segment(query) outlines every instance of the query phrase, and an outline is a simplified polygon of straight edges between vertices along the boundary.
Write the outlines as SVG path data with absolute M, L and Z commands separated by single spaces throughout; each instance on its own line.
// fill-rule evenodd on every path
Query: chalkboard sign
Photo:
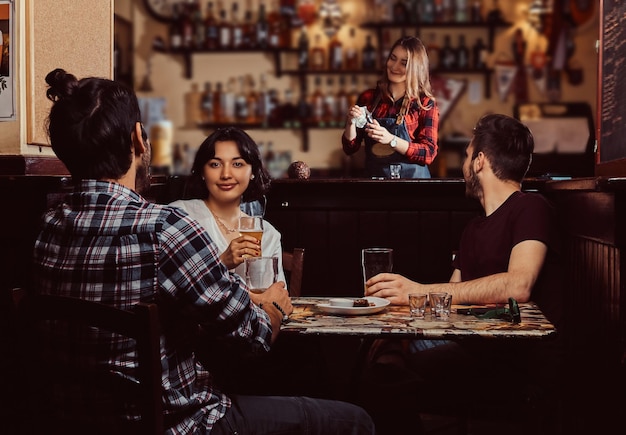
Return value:
M 626 21 L 626 2 L 619 0 L 601 0 L 601 12 L 599 58 L 600 63 L 599 86 L 599 116 L 598 151 L 596 171 L 597 175 L 626 175 L 626 79 Z

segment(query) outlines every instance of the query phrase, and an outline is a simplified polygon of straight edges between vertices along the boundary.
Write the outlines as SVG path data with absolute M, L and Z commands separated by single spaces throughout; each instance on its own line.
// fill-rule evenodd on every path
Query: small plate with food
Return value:
M 317 308 L 326 313 L 330 314 L 353 315 L 364 315 L 377 313 L 381 311 L 391 303 L 386 299 L 375 297 L 364 297 L 362 298 L 330 298 L 327 303 L 321 303 L 317 304 Z

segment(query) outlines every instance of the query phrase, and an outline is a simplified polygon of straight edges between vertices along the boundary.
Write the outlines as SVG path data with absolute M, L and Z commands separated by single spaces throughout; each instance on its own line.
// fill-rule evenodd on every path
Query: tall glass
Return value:
M 255 238 L 261 243 L 263 235 L 263 220 L 262 216 L 241 216 L 239 219 L 239 231 L 241 235 L 247 235 L 251 236 Z
M 371 278 L 380 273 L 387 273 L 392 272 L 393 264 L 393 248 L 380 248 L 376 247 L 374 248 L 364 248 L 361 252 L 361 259 L 364 283 L 364 292 L 365 294 L 366 287 L 365 283 Z

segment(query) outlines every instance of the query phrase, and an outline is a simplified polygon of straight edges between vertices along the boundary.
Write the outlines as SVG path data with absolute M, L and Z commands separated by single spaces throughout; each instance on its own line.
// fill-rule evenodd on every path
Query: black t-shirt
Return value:
M 542 195 L 533 193 L 514 192 L 502 205 L 489 216 L 480 216 L 470 221 L 464 231 L 460 242 L 458 254 L 453 263 L 454 268 L 460 269 L 463 282 L 486 276 L 507 271 L 510 255 L 514 246 L 525 240 L 537 240 L 547 245 L 548 251 L 541 273 L 532 291 L 531 300 L 537 303 L 550 321 L 556 325 L 561 321 L 561 292 L 559 286 L 559 276 L 558 257 L 559 247 L 555 210 Z

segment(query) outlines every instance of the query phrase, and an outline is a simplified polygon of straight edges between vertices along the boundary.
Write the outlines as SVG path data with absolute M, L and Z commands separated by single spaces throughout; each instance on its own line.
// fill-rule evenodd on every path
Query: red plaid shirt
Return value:
M 411 101 L 404 119 L 410 138 L 409 146 L 406 156 L 410 161 L 421 164 L 431 164 L 437 155 L 438 147 L 438 134 L 439 110 L 434 100 L 424 95 L 421 101 L 424 106 L 431 110 L 424 110 L 420 108 L 415 100 Z M 395 118 L 402 106 L 402 98 L 393 103 L 389 97 L 382 97 L 373 113 L 373 118 Z M 342 135 L 342 143 L 344 152 L 349 155 L 353 154 L 358 151 L 362 144 L 365 134 L 365 129 L 357 129 L 357 135 L 351 142 Z M 356 102 L 358 106 L 367 106 L 370 111 L 377 93 L 377 89 L 369 89 L 361 94 Z

